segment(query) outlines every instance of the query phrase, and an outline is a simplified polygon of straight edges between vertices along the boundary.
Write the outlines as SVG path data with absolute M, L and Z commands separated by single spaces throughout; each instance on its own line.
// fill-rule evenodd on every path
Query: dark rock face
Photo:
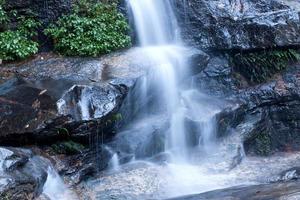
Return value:
M 250 49 L 265 48 L 300 45 L 300 19 L 299 15 L 300 9 L 300 2 L 296 0 L 283 1 L 271 0 L 218 0 L 214 1 L 206 0 L 190 0 L 188 1 L 176 1 L 176 10 L 183 36 L 190 45 L 206 49 L 217 49 L 226 50 L 234 49 L 245 50 Z
M 242 89 L 235 75 L 239 73 L 233 70 L 231 65 L 228 61 L 227 57 L 218 55 L 211 58 L 207 66 L 202 69 L 199 73 L 193 76 L 192 81 L 193 86 L 203 92 L 209 95 L 231 102 L 232 106 L 227 107 L 220 112 L 216 117 L 217 125 L 217 133 L 220 137 L 228 135 L 232 128 L 238 128 L 237 132 L 241 134 L 244 142 L 244 147 L 248 155 L 259 155 L 266 156 L 275 152 L 282 151 L 296 151 L 300 150 L 300 129 L 299 125 L 300 121 L 300 92 L 299 88 L 300 80 L 300 64 L 295 64 L 289 65 L 286 70 L 279 75 L 275 76 L 266 83 L 250 87 L 246 84 Z
M 70 156 L 61 157 L 56 159 L 56 163 L 55 167 L 56 167 L 60 175 L 63 175 L 66 180 L 71 184 L 77 184 L 86 179 L 93 176 L 99 172 L 107 168 L 112 157 L 113 156 L 109 149 L 99 145 L 99 147 L 90 149 L 91 150 L 86 150 L 79 154 Z
M 261 116 L 261 124 L 257 130 L 253 132 L 252 136 L 247 138 L 245 142 L 245 149 L 251 154 L 258 151 L 256 147 L 261 146 L 266 152 L 300 150 L 300 134 L 300 128 L 299 124 L 300 118 L 300 92 L 299 87 L 300 81 L 299 77 L 300 69 L 299 65 L 291 67 L 281 76 L 275 81 L 248 90 L 241 95 L 248 103 L 248 108 L 250 112 L 258 114 Z
M 199 73 L 192 77 L 192 85 L 201 91 L 212 96 L 217 96 L 219 97 L 231 95 L 232 93 L 236 92 L 237 89 L 235 85 L 235 81 L 232 77 L 232 73 L 233 73 L 230 65 L 229 64 L 228 59 L 222 56 L 218 56 L 211 58 L 206 67 Z
M 0 148 L 0 158 L 1 162 L 0 171 L 1 175 L 0 182 L 1 180 L 0 189 L 0 199 L 6 199 L 17 200 L 26 198 L 27 199 L 33 199 L 39 195 L 42 191 L 42 188 L 47 178 L 47 170 L 49 163 L 43 159 L 39 157 L 33 155 L 31 151 L 27 150 L 11 148 Z
M 64 1 L 66 0 L 7 0 L 6 3 L 5 8 L 8 10 L 15 10 L 23 14 L 29 13 L 33 12 L 37 14 L 41 22 L 46 25 L 54 21 L 60 16 L 70 11 L 72 3 L 72 1 L 70 0 Z

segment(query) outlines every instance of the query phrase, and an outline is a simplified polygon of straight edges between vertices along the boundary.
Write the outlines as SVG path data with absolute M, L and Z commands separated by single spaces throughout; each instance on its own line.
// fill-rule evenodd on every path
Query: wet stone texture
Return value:
M 300 19 L 299 15 L 300 9 L 300 5 L 299 1 L 295 0 L 280 1 L 274 0 L 218 0 L 214 1 L 204 0 L 190 0 L 188 1 L 175 1 L 176 12 L 178 16 L 180 27 L 182 27 L 182 35 L 189 44 L 200 48 L 209 49 L 229 50 L 233 49 L 244 50 L 263 48 L 279 47 L 300 45 Z
M 38 156 L 34 156 L 32 152 L 29 150 L 14 148 L 0 148 L 0 175 L 1 173 L 0 182 L 0 199 L 18 200 L 26 198 L 27 199 L 33 199 L 41 194 L 43 186 L 47 178 L 47 170 L 50 162 Z
M 17 146 L 22 144 L 49 143 L 65 139 L 74 139 L 83 143 L 88 143 L 91 136 L 97 134 L 97 129 L 102 128 L 106 139 L 113 136 L 113 125 L 119 108 L 128 91 L 134 84 L 136 79 L 144 74 L 142 67 L 135 58 L 135 63 L 131 61 L 137 53 L 134 49 L 126 52 L 103 57 L 99 59 L 71 58 L 63 58 L 55 56 L 48 58 L 38 57 L 30 62 L 18 64 L 12 64 L 1 66 L 0 73 L 4 82 L 0 87 L 0 108 L 1 112 L 0 117 L 0 144 Z

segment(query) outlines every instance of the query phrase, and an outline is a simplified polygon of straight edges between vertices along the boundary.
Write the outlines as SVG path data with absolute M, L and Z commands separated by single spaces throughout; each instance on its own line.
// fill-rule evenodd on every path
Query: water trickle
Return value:
M 55 200 L 68 200 L 73 199 L 71 200 L 76 200 L 78 199 L 77 195 L 68 188 L 67 187 L 56 171 L 55 171 L 53 167 L 49 167 L 47 172 L 48 174 L 47 179 L 43 187 L 43 193 L 42 195 L 46 196 L 46 199 Z
M 119 169 L 120 167 L 118 154 L 116 153 L 114 153 L 109 163 L 109 169 L 113 170 L 114 171 L 120 170 Z

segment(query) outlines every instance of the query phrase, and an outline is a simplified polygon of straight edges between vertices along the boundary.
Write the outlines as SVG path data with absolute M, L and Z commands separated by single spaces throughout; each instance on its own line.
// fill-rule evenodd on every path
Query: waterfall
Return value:
M 139 91 L 144 97 L 151 94 L 154 98 L 151 108 L 145 107 L 142 113 L 151 114 L 157 111 L 163 113 L 169 118 L 170 126 L 166 136 L 165 147 L 166 151 L 170 152 L 174 161 L 187 161 L 189 147 L 187 139 L 188 137 L 185 123 L 190 113 L 197 109 L 197 112 L 202 112 L 195 115 L 207 115 L 207 112 L 203 112 L 197 103 L 190 97 L 187 102 L 182 95 L 187 90 L 181 88 L 181 82 L 185 79 L 188 72 L 188 67 L 184 56 L 182 52 L 183 46 L 180 37 L 179 28 L 177 24 L 176 18 L 173 12 L 171 1 L 167 0 L 128 0 L 129 7 L 133 16 L 135 28 L 137 32 L 139 45 L 143 48 L 145 53 L 151 61 L 153 66 L 144 84 L 141 88 L 148 91 Z M 204 125 L 198 129 L 202 136 L 201 143 L 205 146 L 211 143 L 212 136 L 214 129 L 212 122 L 214 117 L 210 116 L 209 121 L 206 117 L 204 124 L 202 120 L 198 122 L 199 126 Z
M 159 0 L 161 1 L 153 0 L 128 0 L 129 6 L 132 12 L 135 26 L 138 36 L 139 41 L 141 46 L 155 46 L 168 45 L 174 42 L 178 39 L 178 29 L 175 16 L 172 10 L 171 4 L 169 0 Z
M 111 170 L 117 171 L 119 168 L 119 164 L 120 166 L 119 161 L 118 154 L 116 153 L 114 154 L 113 155 L 109 163 L 109 166 Z

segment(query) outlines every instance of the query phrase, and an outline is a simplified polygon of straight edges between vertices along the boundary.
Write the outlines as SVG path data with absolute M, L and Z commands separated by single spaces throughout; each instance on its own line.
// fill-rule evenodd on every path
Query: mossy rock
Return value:
M 71 141 L 67 141 L 54 144 L 51 146 L 54 151 L 59 154 L 65 154 L 69 155 L 81 153 L 85 148 L 85 146 L 83 145 L 70 140 Z

